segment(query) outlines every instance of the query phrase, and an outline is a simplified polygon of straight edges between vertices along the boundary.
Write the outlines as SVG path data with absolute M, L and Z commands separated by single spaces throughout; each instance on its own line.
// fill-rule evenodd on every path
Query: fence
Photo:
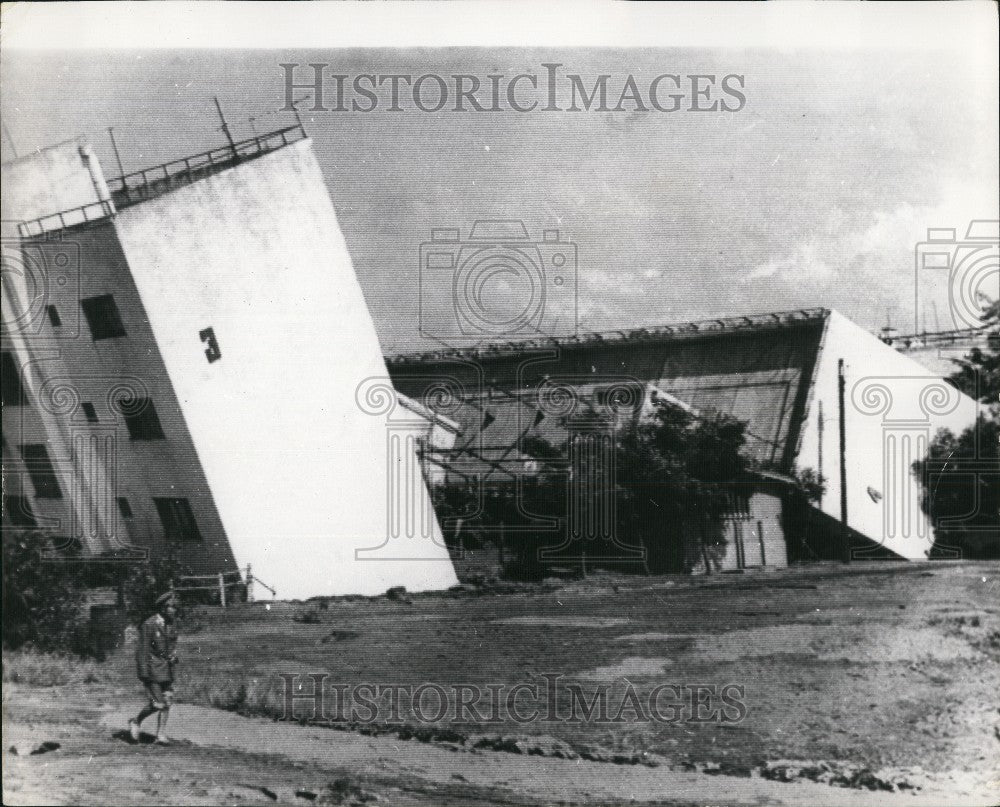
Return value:
M 188 575 L 179 577 L 172 588 L 177 593 L 200 591 L 217 591 L 219 596 L 219 603 L 223 609 L 236 598 L 229 594 L 229 590 L 245 586 L 246 596 L 246 602 L 251 603 L 255 601 L 254 586 L 258 585 L 271 593 L 272 599 L 276 597 L 276 591 L 265 583 L 254 577 L 251 564 L 248 564 L 243 572 L 239 570 L 207 575 Z M 185 581 L 193 581 L 195 585 L 185 585 Z
M 102 200 L 97 202 L 47 215 L 35 219 L 19 222 L 17 226 L 19 236 L 25 239 L 42 235 L 77 225 L 105 219 L 114 215 L 116 211 L 112 201 Z
M 307 137 L 301 123 L 208 151 L 162 164 L 108 180 L 108 185 L 117 208 L 122 208 L 147 200 L 180 186 L 186 185 L 235 165 L 244 160 L 265 154 Z

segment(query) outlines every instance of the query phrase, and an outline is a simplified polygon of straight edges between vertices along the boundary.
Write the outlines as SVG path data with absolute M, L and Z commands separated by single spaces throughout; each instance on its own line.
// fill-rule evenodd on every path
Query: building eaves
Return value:
M 663 342 L 688 339 L 694 339 L 731 333 L 788 329 L 807 323 L 824 321 L 830 313 L 829 309 L 817 307 L 753 315 L 708 319 L 655 327 L 590 333 L 560 338 L 550 337 L 497 343 L 464 349 L 460 348 L 398 354 L 386 357 L 387 362 L 392 365 L 423 364 L 454 359 L 494 359 L 506 356 L 516 356 L 526 351 L 556 347 L 569 350 L 591 348 L 608 345 L 622 345 L 643 342 Z

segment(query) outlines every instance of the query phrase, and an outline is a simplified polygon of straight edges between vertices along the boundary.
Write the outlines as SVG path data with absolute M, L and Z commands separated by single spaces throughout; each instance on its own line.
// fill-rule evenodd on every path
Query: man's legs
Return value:
M 139 713 L 136 718 L 129 721 L 129 727 L 131 738 L 138 743 L 140 736 L 139 728 L 141 723 L 154 713 L 158 713 L 157 737 L 165 739 L 164 731 L 166 723 L 166 714 L 169 710 L 171 694 L 170 690 L 165 691 L 157 682 L 145 681 L 145 685 L 150 698 L 149 702 Z
M 159 696 L 157 699 L 160 705 L 158 709 L 157 733 L 155 741 L 159 744 L 170 744 L 166 734 L 166 727 L 173 696 L 172 685 L 170 681 L 156 686 L 156 690 Z
M 166 707 L 159 711 L 158 716 L 156 741 L 162 743 L 167 742 L 166 729 L 170 708 L 169 703 Z

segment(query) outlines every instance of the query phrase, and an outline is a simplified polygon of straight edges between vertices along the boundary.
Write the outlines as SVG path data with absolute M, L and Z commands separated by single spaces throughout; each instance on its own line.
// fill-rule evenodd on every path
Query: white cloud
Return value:
M 809 280 L 822 283 L 834 277 L 836 270 L 820 253 L 829 249 L 829 244 L 822 244 L 818 239 L 799 246 L 790 256 L 761 264 L 745 276 L 745 281 L 750 281 L 768 278 L 781 274 L 797 281 Z
M 858 283 L 875 274 L 898 278 L 909 277 L 913 267 L 915 246 L 926 238 L 928 228 L 954 228 L 959 239 L 964 237 L 969 222 L 978 219 L 999 217 L 996 187 L 985 179 L 964 182 L 951 178 L 942 184 L 940 194 L 929 204 L 901 203 L 893 209 L 872 211 L 867 226 L 858 227 L 858 216 L 851 217 L 834 207 L 818 231 L 786 254 L 761 263 L 746 273 L 743 279 L 745 283 L 775 279 L 800 284 L 804 281 L 824 283 L 837 279 Z

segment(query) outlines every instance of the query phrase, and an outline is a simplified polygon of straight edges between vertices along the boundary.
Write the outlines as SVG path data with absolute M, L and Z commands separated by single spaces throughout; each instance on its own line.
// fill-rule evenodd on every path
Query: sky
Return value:
M 226 144 L 212 100 L 217 95 L 238 139 L 259 131 L 292 124 L 292 114 L 275 111 L 284 103 L 282 62 L 329 62 L 331 73 L 541 74 L 547 61 L 588 79 L 606 72 L 616 87 L 630 74 L 646 80 L 661 73 L 742 74 L 746 104 L 738 112 L 564 112 L 540 114 L 452 112 L 308 112 L 303 115 L 384 348 L 388 354 L 434 347 L 419 335 L 420 247 L 435 227 L 458 227 L 465 238 L 477 219 L 521 219 L 533 241 L 552 228 L 577 245 L 577 266 L 561 298 L 551 300 L 553 327 L 610 330 L 816 306 L 835 308 L 863 326 L 876 330 L 888 322 L 908 333 L 915 322 L 950 328 L 947 300 L 926 295 L 915 313 L 914 249 L 930 227 L 954 227 L 962 237 L 970 220 L 998 218 L 998 79 L 951 42 L 947 50 L 529 48 L 32 51 L 4 50 L 1 67 L 4 160 L 11 157 L 11 140 L 20 155 L 82 134 L 93 144 L 108 177 L 118 173 L 106 128 L 113 126 L 127 172 Z

